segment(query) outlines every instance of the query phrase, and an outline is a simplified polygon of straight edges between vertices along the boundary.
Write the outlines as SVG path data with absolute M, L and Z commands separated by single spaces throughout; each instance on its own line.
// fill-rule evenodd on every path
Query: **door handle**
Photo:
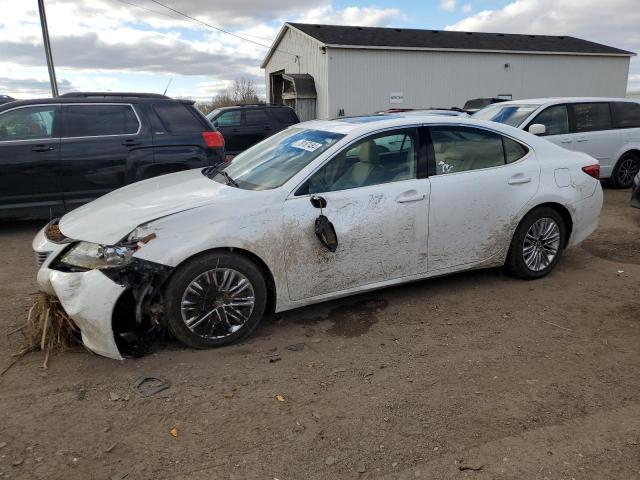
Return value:
M 520 175 L 515 175 L 509 179 L 507 183 L 510 185 L 514 185 L 525 184 L 531 182 L 531 177 L 527 177 Z
M 578 142 L 584 142 L 588 141 L 588 139 L 584 137 L 580 137 L 582 138 L 578 138 L 577 141 Z
M 572 139 L 570 138 L 563 138 L 560 142 L 564 144 L 572 143 Z
M 141 144 L 141 142 L 136 140 L 130 139 L 129 139 L 122 142 L 122 145 L 127 146 L 136 146 Z
M 406 192 L 402 194 L 401 194 L 396 198 L 396 202 L 399 203 L 408 203 L 421 201 L 425 199 L 425 194 L 418 194 L 415 192 Z
M 37 145 L 32 148 L 32 151 L 37 152 L 46 152 L 54 150 L 54 147 L 49 145 Z

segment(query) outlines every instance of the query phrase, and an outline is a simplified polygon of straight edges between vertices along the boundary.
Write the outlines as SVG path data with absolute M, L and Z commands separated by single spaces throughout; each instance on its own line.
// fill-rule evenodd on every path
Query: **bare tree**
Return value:
M 220 93 L 215 96 L 210 103 L 199 104 L 198 107 L 203 113 L 207 114 L 216 109 L 222 107 L 243 104 L 250 104 L 265 103 L 258 97 L 254 81 L 243 77 L 242 78 L 234 80 L 233 84 Z

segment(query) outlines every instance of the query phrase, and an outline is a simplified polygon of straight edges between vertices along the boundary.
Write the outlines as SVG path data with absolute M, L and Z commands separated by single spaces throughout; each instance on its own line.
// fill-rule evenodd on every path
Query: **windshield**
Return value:
M 296 128 L 290 128 L 276 134 L 257 144 L 234 158 L 231 163 L 222 170 L 237 184 L 238 188 L 250 190 L 263 190 L 276 188 L 282 185 L 330 147 L 340 140 L 345 135 L 324 131 Z M 213 179 L 222 183 L 231 183 L 224 175 L 219 173 Z
M 487 120 L 505 124 L 517 127 L 533 112 L 540 107 L 540 105 L 526 104 L 522 105 L 510 104 L 493 104 L 482 109 L 472 115 L 472 118 L 483 120 Z

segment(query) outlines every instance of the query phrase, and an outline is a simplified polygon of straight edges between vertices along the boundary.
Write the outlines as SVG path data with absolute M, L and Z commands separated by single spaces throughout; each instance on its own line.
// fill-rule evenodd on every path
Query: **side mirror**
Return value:
M 217 120 L 213 122 L 214 127 L 218 128 L 219 126 L 218 122 Z
M 536 135 L 544 135 L 546 132 L 546 126 L 542 124 L 531 124 L 528 129 L 529 133 Z
M 315 233 L 320 242 L 331 252 L 336 252 L 338 245 L 337 234 L 333 225 L 326 216 L 320 215 L 315 222 Z

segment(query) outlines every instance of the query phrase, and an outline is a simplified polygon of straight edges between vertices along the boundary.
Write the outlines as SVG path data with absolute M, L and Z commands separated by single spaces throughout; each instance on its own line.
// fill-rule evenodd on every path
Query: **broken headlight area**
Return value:
M 58 263 L 72 269 L 90 270 L 97 269 L 101 270 L 108 269 L 115 269 L 125 267 L 131 263 L 133 258 L 133 254 L 151 240 L 155 238 L 155 234 L 151 234 L 141 238 L 135 237 L 135 230 L 126 240 L 117 245 L 104 245 L 88 242 L 78 242 L 65 251 L 58 260 Z

